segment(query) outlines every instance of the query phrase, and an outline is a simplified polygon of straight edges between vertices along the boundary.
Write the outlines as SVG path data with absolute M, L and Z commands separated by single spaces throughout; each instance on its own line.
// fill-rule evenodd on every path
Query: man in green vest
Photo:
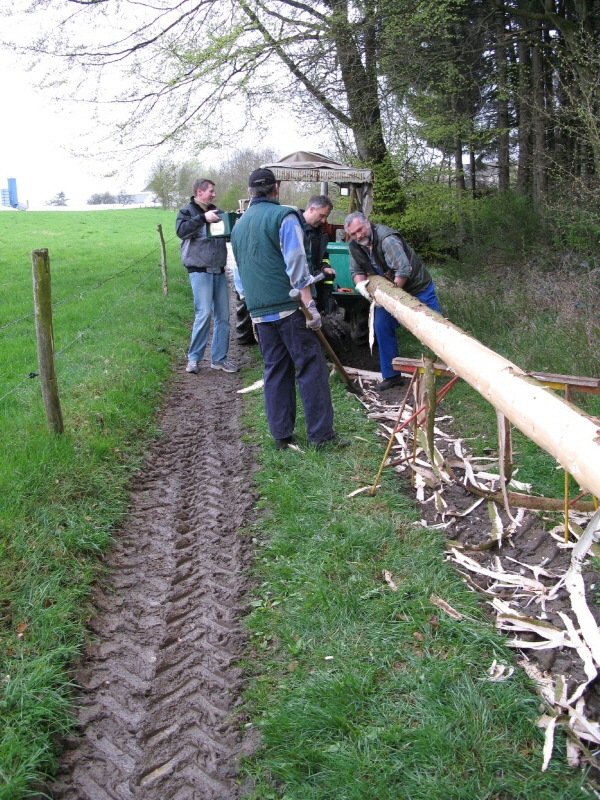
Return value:
M 345 446 L 351 443 L 339 437 L 333 429 L 333 410 L 329 388 L 327 364 L 319 341 L 313 331 L 320 328 L 322 322 L 310 289 L 315 280 L 310 272 L 305 252 L 303 232 L 298 215 L 292 208 L 280 205 L 278 198 L 278 186 L 273 172 L 268 169 L 257 169 L 249 177 L 250 205 L 232 230 L 231 242 L 247 307 L 255 325 L 262 355 L 265 363 L 264 392 L 267 421 L 277 449 L 284 449 L 292 442 L 296 415 L 296 380 L 304 411 L 308 439 L 319 449 L 330 445 Z M 307 320 L 290 293 L 291 288 L 299 290 L 303 302 L 310 312 L 311 320 Z

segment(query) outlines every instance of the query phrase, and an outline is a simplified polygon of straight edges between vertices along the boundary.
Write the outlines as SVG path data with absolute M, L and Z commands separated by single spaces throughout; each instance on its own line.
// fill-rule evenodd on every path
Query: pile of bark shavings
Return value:
M 531 676 L 544 700 L 546 710 L 537 723 L 546 730 L 543 770 L 552 756 L 555 729 L 561 728 L 567 736 L 568 763 L 589 768 L 596 784 L 600 775 L 600 689 L 596 678 L 600 662 L 600 609 L 595 599 L 600 590 L 600 574 L 594 563 L 594 535 L 600 535 L 600 514 L 573 512 L 569 515 L 569 542 L 564 542 L 564 522 L 547 512 L 506 507 L 469 492 L 465 485 L 473 484 L 486 491 L 499 491 L 500 479 L 497 458 L 477 458 L 466 453 L 465 442 L 442 428 L 451 429 L 451 417 L 436 417 L 434 466 L 427 460 L 424 431 L 418 432 L 415 464 L 403 463 L 385 468 L 394 470 L 405 488 L 414 491 L 422 512 L 421 525 L 443 530 L 447 538 L 447 558 L 455 563 L 470 588 L 481 593 L 499 629 L 509 632 L 509 645 L 519 652 L 518 664 Z M 387 444 L 394 430 L 407 388 L 403 387 L 378 393 L 369 388 L 378 376 L 353 371 L 365 390 L 361 399 L 370 418 L 378 421 L 382 438 Z M 413 456 L 412 424 L 397 433 L 387 463 Z M 489 680 L 509 680 L 514 668 L 494 663 L 489 671 Z M 533 487 L 515 481 L 506 488 L 520 492 L 531 492 Z M 406 420 L 413 412 L 412 398 L 408 398 L 401 419 Z

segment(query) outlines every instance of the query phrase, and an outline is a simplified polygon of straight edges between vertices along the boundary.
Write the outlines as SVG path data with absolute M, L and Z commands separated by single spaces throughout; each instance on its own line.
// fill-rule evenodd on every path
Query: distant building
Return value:
M 0 203 L 2 206 L 19 210 L 25 210 L 27 206 L 19 203 L 18 200 L 16 178 L 7 178 L 7 188 L 0 189 Z
M 157 201 L 156 196 L 154 192 L 150 190 L 135 194 L 131 196 L 131 200 L 132 204 L 149 206 L 155 205 Z

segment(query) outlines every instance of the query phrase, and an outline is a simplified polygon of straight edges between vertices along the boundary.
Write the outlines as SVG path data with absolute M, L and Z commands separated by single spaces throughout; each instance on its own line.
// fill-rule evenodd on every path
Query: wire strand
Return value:
M 124 269 L 98 282 L 89 288 L 80 291 L 52 303 L 52 307 L 56 307 L 65 303 L 74 298 L 81 298 L 86 294 L 100 287 L 104 284 L 124 274 L 137 265 L 154 254 L 156 250 L 152 250 Z M 35 310 L 6 323 L 0 326 L 0 330 L 4 329 L 24 320 L 35 316 Z M 169 244 L 178 237 L 174 236 L 164 243 Z
M 25 382 L 33 377 L 37 377 L 36 373 L 31 372 L 30 374 L 23 379 L 15 386 L 11 389 L 4 395 L 0 399 L 0 403 L 7 397 L 15 391 Z
M 99 317 L 67 344 L 59 350 L 54 353 L 54 357 L 57 358 L 76 342 L 82 338 L 86 333 L 126 300 L 129 296 L 152 277 L 156 274 L 151 271 L 128 292 L 124 295 L 110 308 Z M 14 392 L 24 383 L 33 377 L 37 377 L 37 373 L 32 371 L 17 384 L 0 398 L 0 402 Z
M 145 278 L 134 286 L 128 293 L 124 295 L 110 308 L 81 332 L 70 342 L 59 350 L 54 353 L 56 359 L 67 349 L 84 335 L 88 331 L 109 314 L 123 302 L 138 288 L 152 277 L 153 277 L 153 273 L 149 273 Z

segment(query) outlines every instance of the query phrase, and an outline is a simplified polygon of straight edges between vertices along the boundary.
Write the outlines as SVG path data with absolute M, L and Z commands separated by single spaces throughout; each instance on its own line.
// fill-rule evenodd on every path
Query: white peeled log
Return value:
M 581 487 L 600 497 L 600 424 L 546 388 L 516 365 L 488 348 L 452 323 L 382 277 L 370 275 L 368 289 L 374 299 L 435 353 L 528 437 L 553 456 L 562 467 L 574 477 Z

